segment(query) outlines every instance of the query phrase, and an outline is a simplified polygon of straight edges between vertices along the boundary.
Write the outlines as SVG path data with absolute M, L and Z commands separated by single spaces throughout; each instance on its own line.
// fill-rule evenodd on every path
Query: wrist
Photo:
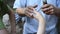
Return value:
M 60 17 L 60 8 L 57 8 L 55 12 L 55 15 L 58 17 Z
M 21 16 L 25 16 L 25 8 L 22 8 L 18 10 L 20 11 L 16 12 Z
M 23 13 L 26 17 L 26 8 L 23 8 Z
M 57 6 L 54 12 L 55 15 L 58 16 L 59 16 L 60 12 L 59 14 L 60 10 L 60 8 L 57 8 Z

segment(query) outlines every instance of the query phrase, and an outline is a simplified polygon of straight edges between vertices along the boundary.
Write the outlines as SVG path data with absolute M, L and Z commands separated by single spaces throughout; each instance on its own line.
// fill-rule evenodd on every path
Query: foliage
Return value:
M 0 1 L 0 16 L 2 16 L 6 13 L 8 12 L 8 8 L 6 3 L 1 0 Z

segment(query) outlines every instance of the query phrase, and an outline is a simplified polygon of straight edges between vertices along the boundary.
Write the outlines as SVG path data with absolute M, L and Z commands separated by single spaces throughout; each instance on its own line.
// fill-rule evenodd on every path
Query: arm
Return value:
M 19 15 L 24 16 L 25 16 L 24 11 L 25 6 L 26 2 L 26 0 L 15 0 L 13 7 L 15 10 L 16 8 L 16 11 Z M 22 6 L 22 4 L 23 4 L 23 5 Z
M 44 18 L 39 12 L 35 11 L 34 10 L 35 15 L 33 15 L 35 19 L 36 19 L 40 22 L 39 23 L 37 34 L 44 34 L 45 32 L 45 19 Z
M 19 15 L 24 16 L 25 16 L 24 9 L 25 8 L 17 8 L 16 11 Z
M 44 20 L 40 21 L 42 20 L 39 20 L 39 25 L 37 34 L 45 34 L 45 21 Z
M 55 15 L 59 17 L 60 17 L 60 8 L 54 6 L 50 4 L 44 4 L 42 8 L 42 10 L 45 14 L 50 15 Z
M 37 34 L 45 34 L 45 20 L 41 14 L 38 16 L 40 16 L 39 21 L 39 25 Z
M 36 5 L 33 6 L 29 6 L 24 8 L 17 8 L 16 11 L 19 15 L 24 16 L 32 17 L 31 16 L 31 14 L 29 14 L 33 12 L 33 8 L 36 8 L 38 6 Z
M 34 8 L 38 5 L 30 6 L 28 6 L 27 8 L 26 3 L 27 5 L 26 0 L 16 0 L 14 3 L 13 9 L 14 8 L 16 8 L 16 12 L 21 16 L 26 16 L 31 17 L 29 13 L 30 12 L 34 11 L 31 9 Z

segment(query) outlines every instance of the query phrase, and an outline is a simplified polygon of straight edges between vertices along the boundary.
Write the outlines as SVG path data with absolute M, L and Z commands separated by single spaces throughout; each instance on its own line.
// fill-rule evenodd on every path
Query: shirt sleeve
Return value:
M 26 0 L 15 0 L 13 7 L 14 8 L 20 8 L 25 7 L 26 4 Z
M 26 3 L 26 0 L 15 0 L 13 7 L 15 9 L 16 8 L 20 8 L 25 7 Z M 22 17 L 20 16 L 16 13 L 15 14 L 15 19 L 17 23 Z

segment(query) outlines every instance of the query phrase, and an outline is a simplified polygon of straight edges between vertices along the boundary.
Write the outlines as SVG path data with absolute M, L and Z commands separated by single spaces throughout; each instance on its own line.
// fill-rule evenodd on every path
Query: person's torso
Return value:
M 27 0 L 26 5 L 27 6 L 31 6 L 38 5 L 37 8 L 35 8 L 38 12 L 42 14 L 46 21 L 46 31 L 48 31 L 54 28 L 55 28 L 57 21 L 57 17 L 53 15 L 47 15 L 42 12 L 44 11 L 41 11 L 41 8 L 43 4 L 42 0 Z M 37 32 L 38 26 L 38 21 L 35 19 L 34 19 L 27 17 L 26 22 L 24 25 L 25 28 L 27 32 L 31 33 L 36 32 Z M 56 6 L 56 0 L 47 0 L 47 3 L 52 4 Z

